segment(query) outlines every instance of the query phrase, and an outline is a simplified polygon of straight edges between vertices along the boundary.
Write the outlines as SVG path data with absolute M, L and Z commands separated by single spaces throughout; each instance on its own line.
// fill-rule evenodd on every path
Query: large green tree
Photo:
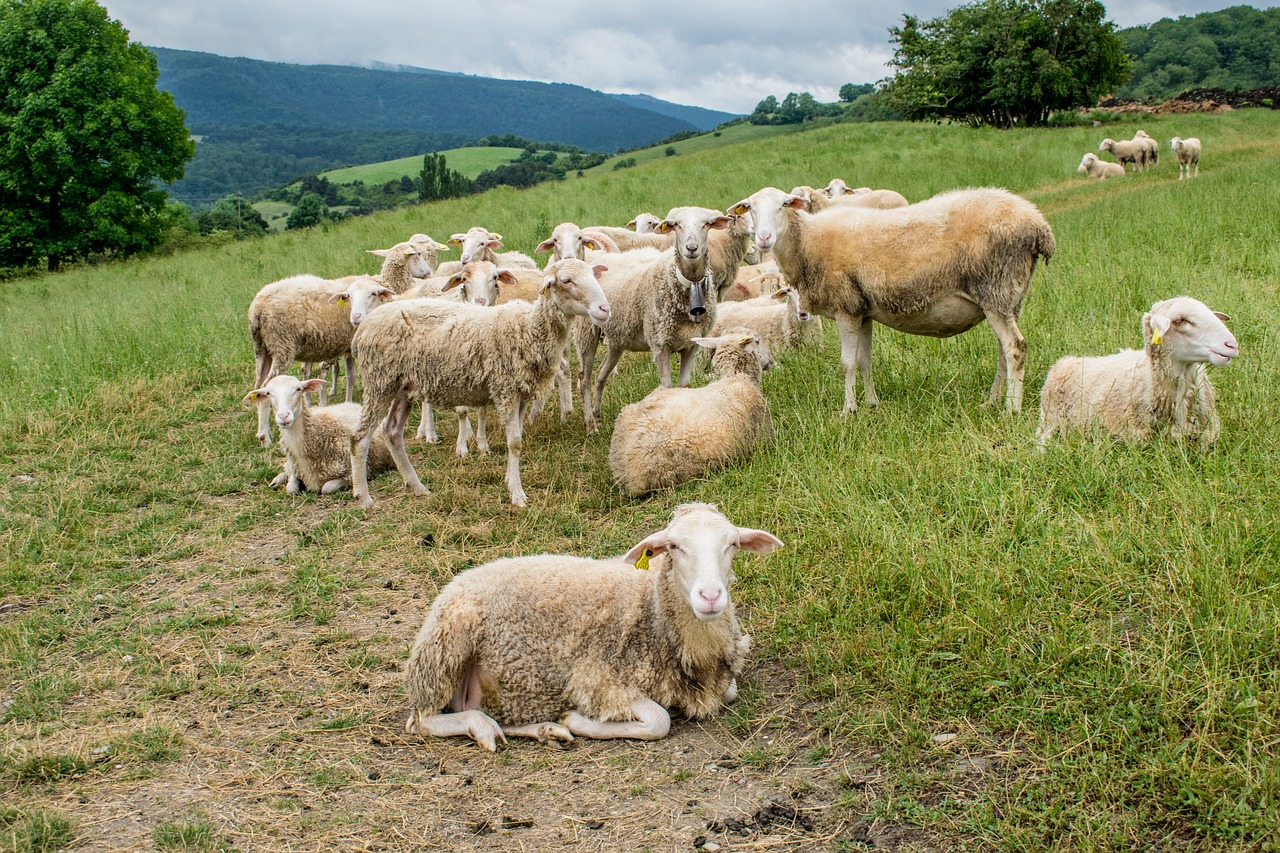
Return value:
M 0 266 L 32 266 L 43 260 L 52 271 L 63 262 L 104 251 L 125 255 L 153 247 L 161 241 L 166 195 L 158 185 L 182 178 L 185 163 L 195 154 L 183 118 L 169 93 L 157 90 L 158 71 L 154 55 L 139 43 L 130 43 L 127 31 L 93 0 L 0 0 Z
M 1045 124 L 1052 111 L 1092 105 L 1126 78 L 1130 64 L 1114 25 L 1105 19 L 1106 10 L 1098 0 L 981 0 L 956 8 L 944 16 L 923 22 L 913 15 L 904 15 L 903 26 L 890 29 L 896 52 L 890 64 L 898 71 L 888 84 L 893 104 L 907 118 L 959 120 L 974 125 L 1007 127 Z

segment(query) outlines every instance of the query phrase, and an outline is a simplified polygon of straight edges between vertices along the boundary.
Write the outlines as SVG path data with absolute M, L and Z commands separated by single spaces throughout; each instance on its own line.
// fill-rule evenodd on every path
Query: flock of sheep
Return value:
M 1110 152 L 1117 160 L 1113 163 L 1101 160 L 1095 153 L 1088 152 L 1084 155 L 1077 171 L 1102 181 L 1110 177 L 1123 177 L 1126 173 L 1125 163 L 1133 163 L 1135 171 L 1145 171 L 1148 166 L 1157 166 L 1159 162 L 1159 143 L 1140 128 L 1131 140 L 1114 140 L 1106 137 L 1099 145 L 1099 150 Z M 1200 139 L 1194 137 L 1185 139 L 1175 136 L 1169 141 L 1179 165 L 1179 180 L 1197 176 L 1202 147 Z
M 521 252 L 501 252 L 502 237 L 479 226 L 451 237 L 461 260 L 439 265 L 437 253 L 449 247 L 421 233 L 384 251 L 381 274 L 326 280 L 304 274 L 265 286 L 247 313 L 257 364 L 257 386 L 244 399 L 259 406 L 258 439 L 268 447 L 272 411 L 285 453 L 285 468 L 272 485 L 330 493 L 349 486 L 363 506 L 372 506 L 368 477 L 394 466 L 414 495 L 428 494 L 407 453 L 405 434 L 412 405 L 423 403 L 421 438 L 438 442 L 432 407 L 454 406 L 459 422 L 456 453 L 487 449 L 485 407 L 493 407 L 506 432 L 509 499 L 519 507 L 527 502 L 520 471 L 524 423 L 539 412 L 558 386 L 561 420 L 573 410 L 572 379 L 577 377 L 587 432 L 599 429 L 605 385 L 625 352 L 649 352 L 655 363 L 660 387 L 619 411 L 608 460 L 620 487 L 631 496 L 675 485 L 742 458 L 772 430 L 761 380 L 775 349 L 799 346 L 821 329 L 816 314 L 833 319 L 840 333 L 846 413 L 858 409 L 857 377 L 865 406 L 878 404 L 871 373 L 871 339 L 874 322 L 908 333 L 947 338 L 988 322 L 999 349 L 989 400 L 1012 415 L 1021 409 L 1027 346 L 1017 321 L 1037 264 L 1055 254 L 1055 236 L 1035 204 L 1000 188 L 958 189 L 912 204 L 893 190 L 851 189 L 837 178 L 824 188 L 762 189 L 725 210 L 676 206 L 662 218 L 643 213 L 624 228 L 561 223 L 536 250 L 551 255 L 543 269 Z M 740 630 L 729 594 L 735 552 L 768 553 L 783 544 L 769 532 L 735 526 L 712 504 L 678 506 L 668 526 L 642 539 L 623 557 L 605 560 L 552 555 L 501 560 L 460 574 L 441 591 L 426 617 L 405 669 L 411 733 L 468 736 L 490 750 L 509 735 L 564 742 L 579 737 L 661 738 L 668 731 L 670 707 L 703 718 L 733 699 L 750 640 Z M 1220 428 L 1204 364 L 1225 365 L 1239 353 L 1223 316 L 1188 296 L 1158 302 L 1142 317 L 1143 348 L 1103 357 L 1067 357 L 1052 366 L 1040 395 L 1039 446 L 1064 427 L 1142 438 L 1159 431 L 1212 443 Z M 326 379 L 309 377 L 312 364 L 346 365 L 346 403 L 325 405 Z M 711 383 L 691 388 L 698 352 L 710 353 Z M 352 402 L 355 365 L 362 378 L 364 406 Z M 287 375 L 294 361 L 308 362 L 306 379 Z

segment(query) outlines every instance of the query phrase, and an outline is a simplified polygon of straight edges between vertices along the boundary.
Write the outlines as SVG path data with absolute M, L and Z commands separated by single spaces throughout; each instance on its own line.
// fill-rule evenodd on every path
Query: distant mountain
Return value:
M 701 131 L 710 130 L 725 122 L 738 117 L 736 114 L 667 102 L 651 96 L 642 94 L 631 95 L 627 94 L 615 94 L 611 96 L 636 106 L 690 123 Z
M 159 61 L 159 87 L 172 93 L 178 105 L 188 112 L 188 125 L 194 135 L 216 128 L 269 124 L 308 128 L 418 130 L 468 137 L 510 133 L 533 140 L 561 142 L 605 153 L 649 144 L 678 132 L 699 129 L 694 123 L 577 85 L 504 80 L 449 74 L 379 70 L 341 66 L 288 64 L 152 47 Z

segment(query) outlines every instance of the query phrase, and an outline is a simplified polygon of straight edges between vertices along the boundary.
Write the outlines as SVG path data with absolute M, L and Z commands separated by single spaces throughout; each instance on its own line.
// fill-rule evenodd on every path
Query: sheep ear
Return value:
M 495 277 L 498 281 L 508 284 L 506 285 L 515 285 L 517 280 L 513 273 L 505 269 L 496 270 Z
M 604 272 L 608 271 L 609 267 L 603 264 L 595 264 L 592 268 L 593 273 L 598 276 Z
M 1151 343 L 1158 345 L 1163 342 L 1163 335 L 1167 333 L 1173 322 L 1167 316 L 1147 314 L 1151 330 Z
M 650 557 L 665 553 L 668 547 L 668 535 L 665 529 L 652 534 L 641 542 L 631 548 L 622 558 L 626 563 L 636 564 L 645 554 L 646 550 L 651 551 Z
M 438 251 L 449 251 L 451 247 L 447 244 L 438 243 L 431 241 L 434 247 Z
M 750 345 L 755 342 L 755 337 L 747 335 L 749 336 L 742 336 L 739 341 L 739 345 L 745 347 Z
M 582 243 L 585 248 L 592 250 L 600 250 L 603 248 L 594 238 L 584 235 L 582 238 Z
M 798 195 L 790 195 L 783 200 L 783 206 L 801 210 L 807 210 L 809 206 L 809 201 L 802 196 Z
M 446 283 L 441 289 L 442 293 L 457 287 L 463 283 L 465 279 L 465 272 L 460 271 L 451 275 Z
M 724 343 L 724 338 L 720 337 L 693 337 L 690 341 L 708 350 L 713 351 Z
M 542 253 L 550 251 L 555 246 L 554 238 L 548 238 L 540 243 L 535 249 L 535 253 Z
M 449 238 L 448 243 L 454 246 L 459 246 L 464 243 L 466 235 L 464 234 L 454 234 Z
M 1218 311 L 1212 311 L 1213 315 L 1223 322 L 1227 322 L 1231 320 L 1230 316 Z
M 545 293 L 555 284 L 556 280 L 555 274 L 548 274 L 544 280 L 540 293 Z
M 301 390 L 305 393 L 316 393 L 325 387 L 326 381 L 324 378 L 314 378 L 301 383 Z
M 373 250 L 366 250 L 367 252 L 385 258 L 389 254 L 389 250 L 385 249 L 375 249 Z
M 728 228 L 732 221 L 728 216 L 719 216 L 709 221 L 709 227 L 718 230 L 723 230 Z
M 328 300 L 328 304 L 345 305 L 349 295 L 345 292 L 332 295 Z
M 256 389 L 249 392 L 242 400 L 242 405 L 246 405 L 252 402 L 255 402 L 267 396 L 267 391 L 264 389 Z
M 732 206 L 727 211 L 730 215 L 740 216 L 751 210 L 751 203 L 747 200 L 743 200 Z
M 375 295 L 380 298 L 387 299 L 393 298 L 396 294 L 393 290 L 384 287 L 376 291 Z
M 587 245 L 588 239 L 595 243 L 595 247 L 587 246 L 590 248 L 594 248 L 601 251 L 616 253 L 620 251 L 615 242 L 610 238 L 604 235 L 594 232 L 583 232 L 584 245 Z
M 784 543 L 779 539 L 766 531 L 747 528 L 738 528 L 739 538 L 739 547 L 743 550 L 760 554 L 767 554 L 779 547 L 783 547 Z
M 782 287 L 775 291 L 771 296 L 772 299 L 779 300 L 785 299 L 789 296 L 790 290 L 786 287 Z
M 630 229 L 635 230 L 637 226 L 637 219 L 633 219 L 627 223 L 624 227 Z
M 664 234 L 669 232 L 674 229 L 675 226 L 668 220 L 663 220 L 656 225 L 654 231 L 657 233 Z

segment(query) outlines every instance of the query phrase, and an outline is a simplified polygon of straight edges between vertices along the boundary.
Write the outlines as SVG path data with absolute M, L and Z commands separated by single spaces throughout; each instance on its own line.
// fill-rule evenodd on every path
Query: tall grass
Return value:
M 895 770 L 896 797 L 876 801 L 874 817 L 923 825 L 959 844 L 1007 849 L 1263 848 L 1273 843 L 1280 779 L 1280 524 L 1276 489 L 1280 244 L 1275 237 L 1280 170 L 1280 118 L 1267 110 L 1216 116 L 1149 117 L 1105 127 L 995 133 L 925 125 L 849 125 L 722 146 L 523 191 L 504 190 L 196 253 L 21 280 L 6 286 L 0 313 L 0 407 L 5 465 L 0 594 L 50 599 L 46 608 L 0 624 L 0 674 L 26 679 L 77 660 L 38 716 L 75 715 L 67 691 L 93 690 L 93 655 L 139 638 L 93 624 L 93 600 L 146 580 L 222 571 L 230 541 L 283 527 L 291 538 L 288 618 L 327 623 L 381 564 L 412 565 L 428 585 L 442 583 L 461 566 L 535 549 L 616 554 L 662 523 L 676 501 L 714 500 L 738 522 L 773 530 L 788 546 L 767 559 L 742 559 L 738 597 L 757 646 L 746 713 L 769 717 L 783 672 L 793 678 L 825 731 L 852 745 L 879 748 Z M 237 407 L 252 378 L 244 308 L 264 282 L 303 271 L 333 276 L 378 268 L 365 252 L 420 230 L 439 237 L 482 223 L 527 253 L 561 221 L 606 225 L 683 203 L 723 208 L 764 185 L 824 184 L 832 176 L 921 198 L 956 186 L 1003 185 L 1040 203 L 1056 233 L 1059 251 L 1036 278 L 1022 318 L 1031 356 L 1025 414 L 1008 419 L 981 407 L 995 367 L 995 343 L 985 327 L 942 341 L 877 330 L 873 356 L 881 408 L 843 419 L 839 348 L 832 328 L 817 350 L 784 354 L 765 382 L 777 436 L 742 466 L 644 501 L 626 501 L 608 480 L 608 429 L 586 438 L 579 419 L 537 421 L 525 440 L 526 512 L 504 507 L 500 460 L 455 463 L 438 447 L 413 451 L 433 497 L 413 502 L 391 476 L 374 483 L 380 507 L 365 515 L 341 499 L 288 498 L 261 486 L 278 468 L 253 442 L 252 418 Z M 1243 354 L 1233 366 L 1213 372 L 1224 429 L 1215 448 L 1077 437 L 1037 454 L 1032 439 L 1037 384 L 1056 357 L 1138 345 L 1140 315 L 1152 302 L 1185 292 L 1229 314 Z M 1140 127 L 1166 143 L 1158 171 L 1099 184 L 1074 174 L 1083 152 Z M 605 394 L 606 421 L 655 383 L 651 364 L 636 358 Z M 961 796 L 949 780 L 956 751 L 998 757 L 995 774 Z M 1175 134 L 1205 141 L 1201 178 L 1179 183 L 1166 140 Z

